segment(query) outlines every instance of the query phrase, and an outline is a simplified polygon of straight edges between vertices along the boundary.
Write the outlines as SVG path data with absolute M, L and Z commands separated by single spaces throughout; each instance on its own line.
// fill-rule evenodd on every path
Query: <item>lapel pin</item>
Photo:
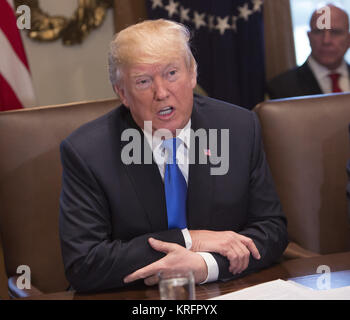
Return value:
M 204 150 L 204 155 L 209 156 L 211 156 L 211 152 L 210 149 L 204 149 L 203 152 Z

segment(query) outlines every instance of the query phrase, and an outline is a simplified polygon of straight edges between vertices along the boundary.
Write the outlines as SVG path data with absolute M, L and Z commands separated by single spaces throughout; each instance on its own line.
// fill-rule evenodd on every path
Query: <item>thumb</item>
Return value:
M 252 240 L 253 239 L 248 238 L 244 236 L 242 236 L 242 242 L 248 249 L 251 253 L 254 258 L 258 260 L 261 258 L 260 254 L 256 246 Z
M 153 238 L 149 238 L 148 241 L 150 245 L 154 250 L 162 252 L 167 254 L 168 253 L 176 249 L 176 244 L 162 241 Z

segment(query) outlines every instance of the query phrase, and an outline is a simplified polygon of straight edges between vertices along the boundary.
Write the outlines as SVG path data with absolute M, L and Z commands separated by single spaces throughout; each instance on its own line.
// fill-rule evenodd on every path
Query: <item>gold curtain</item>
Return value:
M 279 74 L 295 66 L 296 62 L 291 12 L 290 5 L 290 0 L 264 0 L 264 15 L 265 37 L 265 52 L 266 56 L 265 60 L 266 64 L 266 80 L 268 81 Z
M 115 32 L 118 32 L 128 26 L 136 23 L 146 19 L 147 17 L 146 3 L 145 0 L 114 0 L 115 22 Z

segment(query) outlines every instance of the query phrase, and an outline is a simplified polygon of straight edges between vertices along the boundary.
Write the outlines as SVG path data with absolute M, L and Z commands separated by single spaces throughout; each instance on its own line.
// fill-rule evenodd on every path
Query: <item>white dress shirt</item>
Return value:
M 176 152 L 176 158 L 180 169 L 188 185 L 189 163 L 189 156 L 191 124 L 191 118 L 186 125 L 179 133 L 177 136 L 181 141 L 181 144 L 178 148 Z M 163 141 L 160 137 L 154 136 L 150 133 L 144 130 L 144 133 L 148 143 L 151 147 L 154 161 L 157 163 L 162 179 L 164 182 L 165 166 L 166 160 L 168 155 L 166 150 L 162 146 Z M 208 271 L 208 275 L 206 279 L 203 283 L 211 282 L 217 280 L 219 272 L 218 265 L 214 257 L 210 253 L 206 252 L 197 252 L 202 256 L 206 263 Z M 189 232 L 187 228 L 181 230 L 184 237 L 185 243 L 187 249 L 191 249 L 192 244 L 192 240 Z
M 309 66 L 316 78 L 323 93 L 327 94 L 328 93 L 332 93 L 332 81 L 328 74 L 335 73 L 340 73 L 339 82 L 339 86 L 343 92 L 349 92 L 350 90 L 349 72 L 348 67 L 344 59 L 342 63 L 336 70 L 331 70 L 321 65 L 310 55 L 307 61 Z

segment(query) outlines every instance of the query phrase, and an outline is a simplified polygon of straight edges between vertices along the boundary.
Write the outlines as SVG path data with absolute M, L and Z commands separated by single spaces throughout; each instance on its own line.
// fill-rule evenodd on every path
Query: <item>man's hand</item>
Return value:
M 128 283 L 140 279 L 145 279 L 144 281 L 146 285 L 153 285 L 158 283 L 158 272 L 162 271 L 185 270 L 192 270 L 194 274 L 195 282 L 200 283 L 204 281 L 207 277 L 208 270 L 204 259 L 198 254 L 186 249 L 178 244 L 160 241 L 150 237 L 148 240 L 153 249 L 166 253 L 166 256 L 159 260 L 140 269 L 125 277 L 123 282 Z
M 256 259 L 260 259 L 260 254 L 252 239 L 231 231 L 220 231 L 198 230 L 189 230 L 192 240 L 192 244 L 191 251 L 198 252 L 216 252 L 227 258 L 230 262 L 229 271 L 234 274 L 238 274 L 245 270 L 248 267 L 250 254 Z

